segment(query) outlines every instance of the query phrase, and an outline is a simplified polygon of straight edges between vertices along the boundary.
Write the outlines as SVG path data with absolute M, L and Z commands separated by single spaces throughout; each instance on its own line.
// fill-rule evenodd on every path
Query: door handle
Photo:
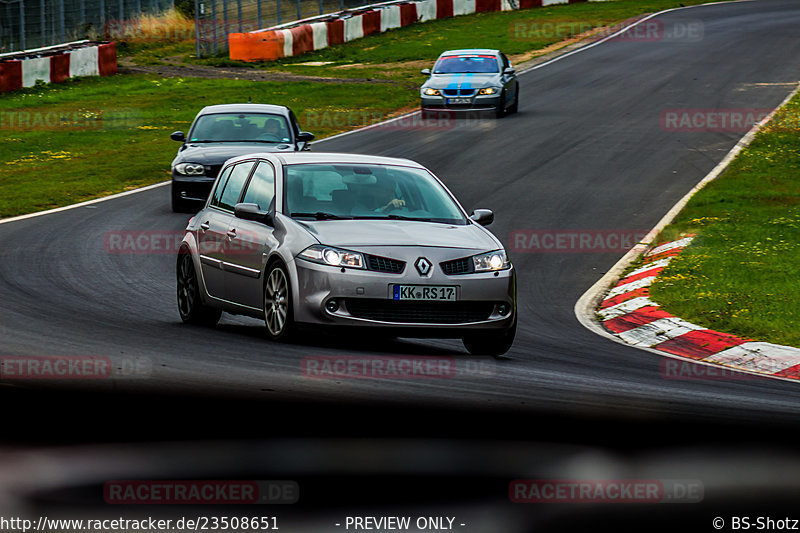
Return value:
M 208 221 L 205 222 L 200 224 L 200 230 L 204 232 L 208 230 L 210 226 Z
M 234 229 L 227 231 L 227 236 L 231 239 L 235 238 L 236 236 L 236 230 Z

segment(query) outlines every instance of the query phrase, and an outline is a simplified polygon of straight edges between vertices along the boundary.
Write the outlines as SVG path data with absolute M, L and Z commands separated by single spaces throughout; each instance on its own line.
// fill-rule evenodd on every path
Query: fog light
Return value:
M 501 316 L 505 316 L 509 314 L 510 310 L 510 306 L 508 304 L 504 303 L 498 306 L 498 312 Z
M 339 302 L 335 299 L 331 299 L 326 302 L 325 307 L 327 311 L 331 313 L 335 313 L 339 308 Z

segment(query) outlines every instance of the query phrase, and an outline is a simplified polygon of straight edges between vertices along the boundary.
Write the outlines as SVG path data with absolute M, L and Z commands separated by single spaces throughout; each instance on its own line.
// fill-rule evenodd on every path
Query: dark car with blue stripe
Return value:
M 518 110 L 519 86 L 515 70 L 505 55 L 498 50 L 486 49 L 463 49 L 447 51 L 441 54 L 432 69 L 423 69 L 422 73 L 428 75 L 429 79 L 423 84 L 420 91 L 422 114 L 428 114 L 439 111 L 481 111 L 492 110 L 499 117 Z

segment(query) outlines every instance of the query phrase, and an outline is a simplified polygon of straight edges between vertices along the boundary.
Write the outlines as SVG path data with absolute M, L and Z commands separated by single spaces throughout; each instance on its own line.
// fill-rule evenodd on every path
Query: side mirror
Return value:
M 421 72 L 422 74 L 430 76 L 429 75 L 431 74 L 431 70 L 428 68 L 424 68 L 426 69 L 422 69 Z
M 273 216 L 271 212 L 262 211 L 257 204 L 251 203 L 237 203 L 234 208 L 234 216 L 237 218 L 259 222 L 271 226 L 273 225 Z
M 315 137 L 315 135 L 309 132 L 303 131 L 302 131 L 298 133 L 297 137 L 297 141 L 300 142 L 308 142 L 312 141 Z
M 470 219 L 479 224 L 483 226 L 487 226 L 491 224 L 494 220 L 494 214 L 491 210 L 487 209 L 475 209 L 470 217 Z
M 184 142 L 186 141 L 186 138 L 184 132 L 180 131 L 175 131 L 177 132 L 173 132 L 170 136 L 171 139 L 175 141 Z
M 504 69 L 503 73 L 506 75 L 511 75 L 515 74 L 516 70 L 515 69 L 511 67 L 508 67 Z

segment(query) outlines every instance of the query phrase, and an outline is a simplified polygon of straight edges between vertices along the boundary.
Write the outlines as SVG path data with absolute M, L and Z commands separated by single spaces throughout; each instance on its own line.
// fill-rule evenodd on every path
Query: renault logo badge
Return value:
M 415 266 L 421 276 L 426 276 L 430 273 L 432 269 L 432 265 L 429 260 L 423 257 L 419 257 L 415 263 Z

